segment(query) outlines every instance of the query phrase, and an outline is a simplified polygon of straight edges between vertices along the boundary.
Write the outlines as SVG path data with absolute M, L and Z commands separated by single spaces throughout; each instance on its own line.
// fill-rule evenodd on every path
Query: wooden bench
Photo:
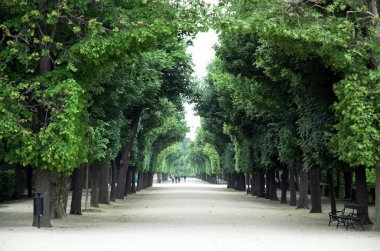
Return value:
M 347 231 L 348 227 L 348 226 L 352 226 L 354 229 L 354 224 L 360 225 L 364 232 L 364 228 L 362 223 L 363 221 L 362 216 L 363 218 L 363 206 L 355 204 L 345 204 L 343 210 L 341 211 L 333 211 L 329 213 L 329 227 L 332 221 L 337 221 L 337 229 L 341 223 L 345 226 Z

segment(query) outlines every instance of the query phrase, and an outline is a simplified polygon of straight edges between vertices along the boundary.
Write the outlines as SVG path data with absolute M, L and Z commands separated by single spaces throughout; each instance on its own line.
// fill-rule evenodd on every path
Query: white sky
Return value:
M 204 78 L 207 74 L 207 66 L 215 56 L 215 53 L 212 47 L 217 41 L 217 35 L 214 30 L 210 30 L 205 33 L 198 33 L 194 41 L 194 45 L 188 49 L 188 53 L 192 55 L 194 67 L 194 75 L 199 79 Z M 190 132 L 187 133 L 186 137 L 190 138 L 191 140 L 195 140 L 196 131 L 200 126 L 200 117 L 194 115 L 193 109 L 195 104 L 184 103 L 185 111 L 185 117 L 187 124 L 190 128 Z M 218 1 L 216 0 L 209 0 L 205 2 L 215 3 Z

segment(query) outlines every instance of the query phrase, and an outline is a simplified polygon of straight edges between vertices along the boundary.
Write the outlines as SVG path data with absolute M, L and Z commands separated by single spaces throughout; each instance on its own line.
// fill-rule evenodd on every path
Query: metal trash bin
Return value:
M 44 212 L 43 211 L 44 202 L 43 195 L 42 193 L 35 193 L 34 196 L 33 203 L 34 201 L 33 213 L 36 217 L 37 215 L 38 224 L 38 228 L 40 228 L 40 217 L 43 216 Z
M 234 184 L 234 189 L 239 189 L 239 184 L 240 186 L 239 181 L 235 181 Z

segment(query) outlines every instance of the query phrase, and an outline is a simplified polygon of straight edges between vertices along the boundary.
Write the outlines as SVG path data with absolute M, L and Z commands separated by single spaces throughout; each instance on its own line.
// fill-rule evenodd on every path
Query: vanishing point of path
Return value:
M 190 178 L 187 183 L 175 184 L 168 183 L 159 184 L 110 205 L 101 205 L 101 209 L 93 209 L 81 216 L 69 215 L 67 220 L 54 220 L 52 229 L 37 229 L 29 226 L 31 221 L 32 204 L 31 200 L 0 204 L 0 250 L 133 250 L 366 250 L 380 250 L 380 233 L 368 230 L 362 232 L 359 228 L 346 230 L 342 227 L 336 230 L 335 226 L 328 227 L 329 203 L 323 203 L 324 214 L 309 214 L 307 210 L 297 209 L 279 203 L 253 197 L 244 193 L 226 189 L 224 185 L 211 185 Z

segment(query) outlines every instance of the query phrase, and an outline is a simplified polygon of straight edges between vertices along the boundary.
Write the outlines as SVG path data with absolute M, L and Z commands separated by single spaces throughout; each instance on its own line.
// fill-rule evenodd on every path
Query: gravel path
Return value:
M 0 204 L 0 250 L 118 250 L 228 250 L 380 250 L 380 232 L 371 231 L 369 227 L 363 232 L 359 228 L 346 230 L 342 227 L 338 229 L 334 226 L 328 227 L 328 201 L 323 202 L 323 214 L 309 214 L 308 210 L 298 209 L 274 202 L 226 189 L 224 185 L 209 185 L 197 180 L 190 180 L 186 183 L 176 184 L 157 184 L 152 188 L 140 192 L 110 205 L 101 205 L 100 209 L 93 209 L 81 216 L 70 215 L 64 220 L 53 220 L 51 229 L 38 229 L 30 227 L 32 204 L 31 200 Z M 374 215 L 372 206 L 369 214 Z M 343 207 L 338 203 L 338 208 Z

